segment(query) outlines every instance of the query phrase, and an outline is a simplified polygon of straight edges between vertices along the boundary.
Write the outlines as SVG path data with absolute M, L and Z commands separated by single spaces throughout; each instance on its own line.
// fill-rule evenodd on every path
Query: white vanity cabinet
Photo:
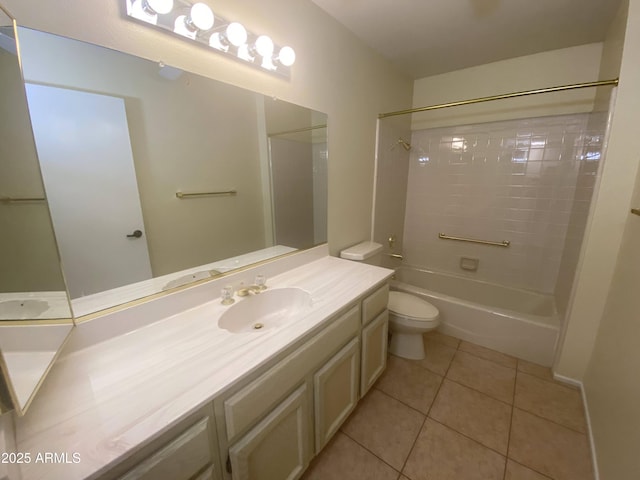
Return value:
M 314 374 L 315 437 L 315 453 L 318 454 L 336 432 L 347 417 L 356 407 L 359 397 L 360 361 L 360 340 L 355 338 L 336 354 L 319 370 Z
M 100 478 L 104 480 L 294 480 L 301 477 L 313 457 L 321 451 L 356 407 L 358 401 L 377 379 L 386 366 L 388 285 L 385 283 L 360 297 L 299 341 L 292 344 L 242 379 L 230 385 L 206 405 Z
M 364 396 L 386 368 L 388 341 L 388 312 L 387 308 L 389 292 L 389 285 L 385 285 L 363 300 L 362 318 L 363 324 L 361 357 L 362 361 L 361 374 L 360 397 Z
M 371 387 L 386 366 L 388 286 L 386 284 L 352 304 L 326 323 L 326 327 L 313 335 L 299 346 L 282 354 L 261 372 L 256 372 L 245 381 L 234 386 L 214 400 L 217 422 L 221 459 L 227 463 L 223 473 L 225 479 L 240 480 L 294 480 L 301 476 L 313 456 L 319 453 L 355 408 L 361 395 L 361 386 Z
M 199 410 L 158 438 L 100 478 L 102 480 L 220 480 L 221 465 L 218 459 L 218 453 L 212 405 L 210 403 Z

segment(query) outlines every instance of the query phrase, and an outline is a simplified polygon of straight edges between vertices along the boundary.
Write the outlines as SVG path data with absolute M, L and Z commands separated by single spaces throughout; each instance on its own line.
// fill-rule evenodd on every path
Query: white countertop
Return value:
M 297 321 L 279 329 L 233 334 L 219 328 L 216 319 L 227 309 L 216 299 L 136 330 L 63 356 L 55 364 L 25 417 L 16 420 L 17 451 L 31 453 L 33 459 L 38 452 L 79 453 L 81 460 L 78 464 L 51 464 L 33 463 L 22 465 L 23 480 L 63 478 L 67 480 L 93 478 L 109 469 L 119 457 L 130 452 L 151 437 L 163 432 L 243 376 L 252 371 L 373 287 L 389 278 L 391 270 L 329 257 L 325 257 L 268 279 L 269 288 L 296 286 L 311 293 L 313 305 L 310 311 Z

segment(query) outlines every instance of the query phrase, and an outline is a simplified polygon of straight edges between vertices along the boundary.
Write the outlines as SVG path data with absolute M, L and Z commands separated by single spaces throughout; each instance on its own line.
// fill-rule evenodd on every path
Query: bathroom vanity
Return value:
M 77 326 L 65 350 L 54 366 L 26 416 L 16 419 L 16 451 L 30 454 L 31 462 L 20 465 L 22 480 L 45 478 L 156 479 L 298 479 L 314 456 L 319 453 L 382 372 L 386 365 L 388 280 L 393 271 L 329 257 L 325 245 L 215 280 Z M 310 303 L 288 322 L 234 333 L 217 325 L 220 318 L 232 308 L 282 289 L 297 289 L 309 295 Z M 220 304 L 220 288 L 228 283 L 236 287 L 251 284 L 256 273 L 267 275 L 267 291 L 238 299 L 231 307 Z M 38 453 L 56 452 L 63 463 L 34 462 Z

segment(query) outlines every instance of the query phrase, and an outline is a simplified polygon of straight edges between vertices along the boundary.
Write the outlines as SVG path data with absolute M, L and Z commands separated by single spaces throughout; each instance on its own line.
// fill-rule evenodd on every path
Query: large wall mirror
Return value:
M 326 115 L 158 63 L 82 42 L 20 27 L 19 32 L 23 71 L 34 136 L 74 316 L 79 317 L 135 299 L 203 279 L 282 254 L 326 242 Z
M 0 146 L 0 368 L 2 375 L 0 382 L 0 402 L 6 409 L 11 403 L 20 413 L 26 409 L 44 375 L 51 365 L 73 326 L 65 285 L 32 133 L 18 54 L 14 20 L 0 6 Z
M 23 292 L 53 292 L 58 292 L 68 318 L 91 318 L 97 312 L 325 242 L 327 237 L 327 115 L 153 61 L 20 26 L 6 37 L 19 40 L 20 64 L 15 49 L 2 54 L 2 114 L 12 122 L 2 122 L 1 155 L 0 196 L 35 200 L 0 202 L 0 226 L 17 237 L 19 222 L 28 222 L 23 238 L 0 236 L 4 277 L 0 277 L 1 292 Z M 5 94 L 5 63 L 12 63 L 14 87 L 21 95 Z M 5 136 L 12 140 L 13 148 L 26 150 L 19 155 L 5 150 Z M 31 249 L 22 261 L 16 254 L 19 248 Z M 19 346 L 25 338 L 15 336 L 8 343 Z M 21 99 L 19 111 L 5 103 Z M 22 359 L 35 358 L 30 346 Z M 32 297 L 42 302 L 44 293 Z M 19 170 L 9 173 L 18 161 Z

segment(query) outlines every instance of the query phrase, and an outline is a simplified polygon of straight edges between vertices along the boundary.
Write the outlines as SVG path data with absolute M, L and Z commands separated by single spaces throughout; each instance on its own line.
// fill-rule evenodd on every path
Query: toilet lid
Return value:
M 427 320 L 435 318 L 439 315 L 438 309 L 434 306 L 426 301 L 414 295 L 402 292 L 392 291 L 389 294 L 389 300 L 388 307 L 390 311 L 403 316 Z

